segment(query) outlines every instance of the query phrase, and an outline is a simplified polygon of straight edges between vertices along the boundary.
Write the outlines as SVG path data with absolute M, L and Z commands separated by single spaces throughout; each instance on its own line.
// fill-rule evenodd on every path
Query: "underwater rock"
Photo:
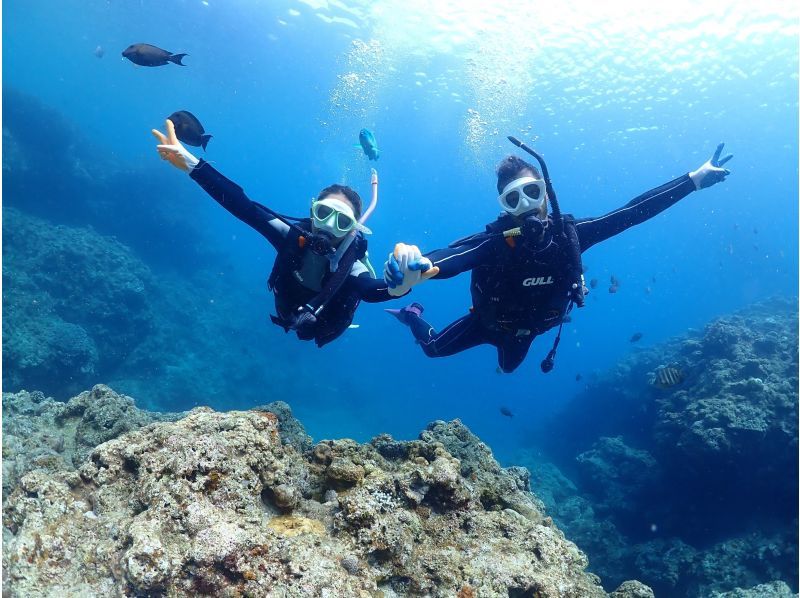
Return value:
M 45 393 L 76 392 L 98 377 L 104 377 L 136 348 L 151 327 L 153 315 L 150 297 L 153 292 L 153 279 L 149 270 L 128 248 L 111 238 L 102 236 L 91 230 L 52 225 L 14 209 L 6 208 L 3 212 L 3 277 L 4 299 L 3 342 L 4 386 L 18 388 L 23 385 L 42 389 Z
M 253 408 L 256 410 L 261 410 L 272 413 L 278 417 L 280 435 L 283 443 L 290 445 L 298 451 L 303 452 L 311 448 L 313 442 L 310 436 L 306 432 L 304 427 L 300 421 L 295 418 L 289 405 L 283 401 L 275 401 Z
M 611 598 L 654 598 L 655 596 L 651 588 L 637 581 L 625 581 L 615 591 L 610 594 Z
M 525 475 L 500 468 L 489 451 L 461 422 L 435 422 L 414 441 L 398 442 L 384 435 L 363 446 L 349 440 L 324 441 L 327 451 L 299 451 L 280 437 L 278 416 L 265 410 L 221 413 L 199 407 L 178 421 L 153 423 L 98 445 L 77 471 L 64 461 L 62 468 L 31 469 L 21 477 L 4 505 L 4 590 L 9 596 L 82 594 L 87 595 L 147 594 L 196 595 L 369 596 L 383 595 L 592 597 L 606 595 L 595 576 L 585 573 L 586 557 L 540 512 L 538 504 L 522 485 Z M 11 415 L 31 418 L 45 400 L 37 395 Z M 627 584 L 613 596 L 649 596 L 644 586 Z M 341 462 L 347 483 L 329 473 L 332 464 Z M 499 488 L 488 506 L 482 501 L 489 484 Z M 329 495 L 332 484 L 340 488 L 334 501 L 318 502 Z M 283 513 L 278 503 L 291 503 L 291 514 Z M 91 392 L 107 395 L 111 391 L 99 386 Z
M 786 583 L 782 581 L 774 581 L 767 584 L 763 584 L 747 589 L 738 588 L 727 592 L 715 592 L 709 595 L 709 598 L 797 598 L 798 594 L 792 591 Z
M 130 397 L 118 394 L 107 386 L 97 385 L 90 391 L 84 392 L 65 403 L 48 398 L 40 392 L 3 393 L 2 407 L 3 453 L 3 494 L 6 499 L 24 474 L 35 469 L 54 471 L 79 468 L 86 460 L 90 452 L 101 443 L 156 421 L 168 421 L 180 418 L 181 414 L 156 413 L 139 410 Z
M 798 317 L 796 300 L 773 298 L 712 322 L 701 331 L 635 353 L 597 380 L 535 433 L 556 465 L 576 482 L 542 467 L 538 459 L 522 456 L 534 473 L 533 490 L 542 497 L 555 521 L 590 557 L 591 569 L 613 585 L 633 576 L 652 586 L 657 595 L 700 597 L 777 580 L 795 583 L 797 570 L 798 438 Z M 665 367 L 678 367 L 685 376 L 683 382 L 664 389 L 652 384 L 656 370 Z
M 598 496 L 602 496 L 601 508 L 622 509 L 629 509 L 635 506 L 635 501 L 646 491 L 652 488 L 658 477 L 657 461 L 646 451 L 632 448 L 626 445 L 622 438 L 618 436 L 613 438 L 601 437 L 595 442 L 591 449 L 578 455 L 576 459 L 585 486 L 591 488 Z

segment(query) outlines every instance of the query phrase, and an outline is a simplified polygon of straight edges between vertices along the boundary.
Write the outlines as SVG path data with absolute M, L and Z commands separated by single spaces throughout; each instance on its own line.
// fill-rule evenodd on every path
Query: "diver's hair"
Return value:
M 518 178 L 523 171 L 529 171 L 533 173 L 534 178 L 542 179 L 540 172 L 536 167 L 517 156 L 512 155 L 508 155 L 496 166 L 497 182 L 497 188 L 498 194 L 502 193 L 503 189 L 511 182 Z M 546 195 L 538 216 L 543 219 L 547 217 L 547 204 Z
M 362 201 L 358 193 L 350 187 L 338 184 L 333 184 L 321 190 L 318 196 L 317 200 L 321 200 L 331 195 L 339 193 L 343 194 L 353 206 L 356 219 L 360 218 L 362 210 Z
M 498 194 L 502 193 L 503 189 L 512 181 L 518 178 L 521 172 L 527 170 L 531 171 L 536 179 L 542 179 L 541 174 L 537 168 L 519 157 L 513 155 L 509 155 L 502 160 L 496 167 L 497 181 L 497 188 Z

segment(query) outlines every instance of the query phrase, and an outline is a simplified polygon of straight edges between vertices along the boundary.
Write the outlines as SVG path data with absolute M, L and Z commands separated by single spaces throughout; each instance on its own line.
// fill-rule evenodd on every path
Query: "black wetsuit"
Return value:
M 405 320 L 428 357 L 442 357 L 451 355 L 481 344 L 491 344 L 497 348 L 499 366 L 505 372 L 511 372 L 519 366 L 526 356 L 534 337 L 560 324 L 570 303 L 570 288 L 573 281 L 566 278 L 564 239 L 554 238 L 552 221 L 543 236 L 534 243 L 522 241 L 512 248 L 502 234 L 478 234 L 460 244 L 425 254 L 440 270 L 436 280 L 449 278 L 468 270 L 472 270 L 471 289 L 473 307 L 469 313 L 451 324 L 438 333 L 420 317 L 411 312 L 405 313 Z M 617 234 L 658 214 L 695 190 L 695 185 L 687 174 L 666 184 L 642 194 L 624 206 L 601 217 L 576 219 L 575 224 L 581 252 Z M 486 230 L 504 230 L 519 226 L 521 220 L 504 214 Z
M 263 235 L 278 252 L 270 284 L 275 295 L 275 303 L 278 316 L 273 321 L 290 323 L 298 308 L 309 303 L 323 291 L 330 275 L 329 260 L 308 250 L 302 251 L 298 250 L 298 232 L 273 216 L 260 205 L 247 197 L 242 188 L 225 177 L 203 159 L 189 174 L 211 197 L 232 214 Z M 346 281 L 318 315 L 316 324 L 297 335 L 303 340 L 314 340 L 319 347 L 333 340 L 346 330 L 360 301 L 379 302 L 394 299 L 388 292 L 386 282 L 372 278 L 366 266 L 356 259 Z M 300 221 L 299 226 L 307 230 L 311 227 L 308 221 Z

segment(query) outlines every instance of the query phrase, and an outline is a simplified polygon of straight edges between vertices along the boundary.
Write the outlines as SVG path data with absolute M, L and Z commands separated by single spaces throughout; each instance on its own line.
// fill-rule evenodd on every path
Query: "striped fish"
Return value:
M 680 369 L 673 367 L 663 367 L 656 370 L 653 383 L 657 388 L 666 389 L 681 383 L 684 379 L 684 374 Z

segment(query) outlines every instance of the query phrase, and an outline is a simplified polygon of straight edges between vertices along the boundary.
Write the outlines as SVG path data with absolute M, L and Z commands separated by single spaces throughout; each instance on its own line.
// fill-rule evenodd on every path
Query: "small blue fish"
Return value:
M 359 134 L 359 139 L 360 145 L 368 159 L 378 161 L 380 154 L 375 137 L 371 131 L 367 129 L 362 129 Z

